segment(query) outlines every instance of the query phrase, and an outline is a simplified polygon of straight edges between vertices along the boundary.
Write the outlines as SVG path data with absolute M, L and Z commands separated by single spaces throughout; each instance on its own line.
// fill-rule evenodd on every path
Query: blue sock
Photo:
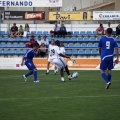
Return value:
M 33 72 L 34 77 L 34 81 L 37 81 L 37 69 L 34 69 Z
M 110 82 L 111 80 L 111 76 L 112 78 L 111 72 L 110 74 L 109 72 L 107 77 Z
M 106 74 L 104 73 L 106 72 L 102 72 L 101 74 L 103 78 L 106 82 L 106 83 L 110 82 L 108 79 Z
M 32 69 L 29 73 L 25 74 L 25 77 L 27 77 L 33 74 L 33 73 Z

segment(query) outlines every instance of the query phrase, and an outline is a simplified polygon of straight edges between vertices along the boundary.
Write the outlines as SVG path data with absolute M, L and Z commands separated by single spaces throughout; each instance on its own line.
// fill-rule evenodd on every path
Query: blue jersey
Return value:
M 101 59 L 104 60 L 106 58 L 110 58 L 108 57 L 113 58 L 114 52 L 114 48 L 118 48 L 118 46 L 116 42 L 113 37 L 111 37 L 105 36 L 101 38 L 99 42 L 98 47 L 101 48 Z
M 35 51 L 31 48 L 29 48 L 24 55 L 24 58 L 25 62 L 28 61 L 29 61 L 29 62 L 33 60 L 33 58 L 35 55 Z

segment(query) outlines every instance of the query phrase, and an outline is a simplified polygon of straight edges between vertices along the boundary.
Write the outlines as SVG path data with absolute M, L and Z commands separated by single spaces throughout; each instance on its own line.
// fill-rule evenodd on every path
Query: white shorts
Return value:
M 52 61 L 59 70 L 64 69 L 66 66 L 66 61 L 65 63 L 64 59 L 60 58 L 56 59 L 52 59 L 54 60 Z
M 52 62 L 52 58 L 49 57 L 48 60 L 48 62 Z

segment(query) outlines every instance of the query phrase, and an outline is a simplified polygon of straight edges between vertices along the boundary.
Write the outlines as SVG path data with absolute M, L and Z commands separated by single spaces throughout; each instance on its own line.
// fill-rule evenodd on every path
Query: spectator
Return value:
M 28 23 L 26 23 L 25 26 L 24 31 L 24 35 L 22 36 L 27 37 L 27 33 L 28 35 L 30 31 Z
M 14 37 L 17 35 L 18 31 L 18 26 L 17 28 L 16 24 L 15 22 L 11 28 L 10 33 L 11 31 L 11 36 Z
M 62 25 L 61 23 L 60 32 L 61 38 L 62 36 L 65 37 L 66 33 L 67 35 L 66 28 L 63 23 Z
M 33 47 L 33 44 L 37 42 L 35 40 L 33 35 L 32 37 L 31 35 L 30 41 L 24 45 L 27 47 Z
M 44 43 L 42 43 L 40 47 L 40 53 L 41 57 L 45 57 L 46 51 L 46 47 Z
M 60 31 L 60 27 L 56 24 L 58 23 L 55 23 L 54 32 L 54 38 L 57 34 L 57 37 L 59 37 Z
M 38 38 L 37 42 L 39 45 L 40 47 L 41 43 L 41 36 L 38 36 Z
M 106 28 L 111 28 L 111 24 L 112 23 L 108 22 L 108 27 Z
M 117 36 L 120 35 L 120 21 L 118 25 L 116 28 L 116 34 Z
M 103 35 L 104 33 L 104 28 L 102 24 L 100 24 L 100 25 L 96 30 L 97 34 L 99 35 Z
M 23 27 L 22 26 L 21 24 L 18 32 L 17 35 L 22 36 L 24 31 Z
M 47 47 L 49 44 L 49 42 L 46 36 L 43 36 L 43 40 L 42 38 L 41 43 L 44 43 Z

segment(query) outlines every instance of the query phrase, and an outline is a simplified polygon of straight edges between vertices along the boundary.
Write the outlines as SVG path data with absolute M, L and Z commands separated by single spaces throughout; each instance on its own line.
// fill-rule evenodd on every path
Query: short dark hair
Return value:
M 113 31 L 113 29 L 111 28 L 109 28 L 106 30 L 108 35 L 109 33 L 111 35 Z
M 37 42 L 33 44 L 33 47 L 39 47 L 39 44 Z
M 102 26 L 102 24 L 99 25 Z
M 55 42 L 55 46 L 56 44 L 59 48 L 60 45 L 60 41 L 58 40 L 57 40 Z

